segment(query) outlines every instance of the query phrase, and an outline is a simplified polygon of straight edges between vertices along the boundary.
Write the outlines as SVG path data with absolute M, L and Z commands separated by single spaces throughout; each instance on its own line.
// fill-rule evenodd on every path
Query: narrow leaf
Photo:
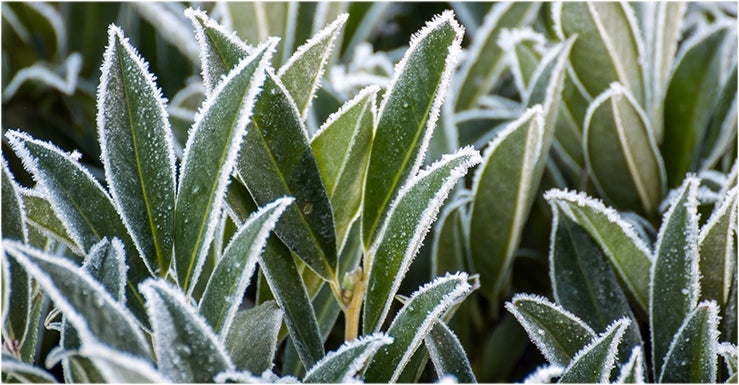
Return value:
M 547 360 L 552 364 L 564 367 L 568 365 L 575 355 L 596 336 L 594 330 L 577 317 L 556 304 L 549 302 L 546 298 L 533 295 L 523 295 L 519 294 L 514 296 L 511 302 L 506 303 L 506 309 L 512 313 L 527 332 L 530 338 L 539 349 Z
M 178 186 L 175 214 L 175 253 L 177 278 L 180 286 L 189 292 L 193 290 L 212 239 L 221 209 L 222 200 L 254 106 L 256 98 L 264 81 L 264 74 L 276 41 L 270 40 L 241 61 L 218 85 L 204 103 L 196 118 L 185 147 Z
M 75 242 L 68 233 L 63 223 L 56 214 L 45 194 L 38 188 L 21 190 L 21 194 L 26 212 L 26 219 L 28 226 L 36 230 L 45 237 L 55 240 L 63 244 L 73 253 L 77 255 L 82 255 L 84 254 L 78 247 Z
M 737 187 L 734 187 L 714 210 L 705 226 L 701 229 L 699 240 L 700 259 L 699 263 L 700 275 L 700 299 L 714 299 L 724 307 L 728 303 L 730 291 L 736 264 L 736 247 L 734 243 L 734 239 L 737 229 Z
M 737 133 L 737 62 L 735 61 L 729 77 L 724 84 L 721 94 L 711 118 L 710 124 L 701 143 L 701 154 L 700 169 L 704 170 L 714 168 L 722 156 L 726 155 L 736 143 Z
M 689 176 L 678 191 L 663 219 L 656 246 L 654 263 L 651 270 L 650 299 L 649 313 L 653 355 L 653 365 L 655 377 L 659 375 L 671 342 L 685 318 L 696 306 L 699 298 L 699 275 L 697 193 L 699 182 L 695 177 Z
M 565 370 L 559 381 L 561 383 L 605 383 L 610 382 L 610 375 L 615 365 L 618 352 L 618 347 L 625 331 L 631 322 L 625 319 L 620 319 L 609 326 L 607 330 L 590 344 L 579 351 L 570 364 Z
M 642 346 L 635 346 L 632 350 L 627 362 L 620 367 L 620 371 L 615 383 L 646 383 L 645 370 L 644 371 L 645 366 L 644 355 Z
M 654 135 L 645 114 L 629 91 L 617 83 L 612 83 L 609 89 L 598 96 L 589 106 L 585 118 L 583 138 L 583 149 L 587 166 L 594 184 L 606 201 L 622 210 L 633 211 L 647 217 L 655 216 L 660 202 L 665 193 L 665 177 L 664 164 L 654 141 Z
M 423 161 L 431 134 L 434 129 L 455 63 L 459 54 L 463 31 L 454 18 L 452 11 L 446 11 L 434 19 L 412 37 L 408 51 L 396 67 L 394 78 L 385 93 L 379 110 L 376 132 L 372 147 L 367 175 L 362 224 L 363 241 L 366 249 L 371 244 L 389 209 L 389 205 L 395 198 L 407 179 L 417 173 Z
M 172 132 L 161 91 L 154 82 L 154 77 L 148 70 L 148 65 L 124 36 L 122 30 L 114 25 L 108 28 L 108 43 L 105 53 L 97 99 L 97 123 L 102 162 L 105 169 L 107 183 L 114 203 L 132 237 L 137 249 L 150 271 L 164 276 L 169 269 L 171 259 L 173 232 L 173 218 L 175 199 L 175 159 Z
M 386 333 L 392 337 L 394 342 L 381 348 L 369 366 L 365 374 L 365 381 L 374 383 L 383 382 L 396 382 L 398 378 L 419 346 L 434 324 L 451 307 L 461 302 L 477 287 L 478 283 L 474 281 L 474 286 L 470 284 L 466 272 L 440 277 L 418 289 L 408 300 L 395 317 Z
M 438 376 L 440 379 L 446 375 L 453 375 L 459 383 L 476 383 L 477 381 L 470 365 L 467 355 L 457 337 L 449 328 L 446 324 L 440 321 L 436 321 L 432 329 L 425 337 L 425 345 L 428 350 Z
M 20 194 L 19 187 L 14 178 L 4 157 L 1 160 L 2 166 L 2 214 L 2 237 L 23 241 L 28 240 L 28 231 L 25 218 L 26 217 L 24 203 Z
M 197 312 L 183 292 L 162 280 L 149 279 L 140 285 L 140 290 L 146 299 L 146 308 L 152 324 L 153 343 L 159 369 L 161 373 L 176 382 L 213 382 L 215 375 L 223 371 L 233 369 L 233 365 L 224 346 L 206 322 Z
M 532 77 L 542 58 L 545 48 L 546 38 L 542 35 L 534 31 L 529 27 L 517 29 L 504 29 L 500 31 L 500 35 L 496 43 L 501 49 L 520 95 L 525 95 L 530 85 Z
M 648 309 L 649 283 L 649 272 L 651 265 L 651 251 L 629 223 L 624 220 L 614 209 L 607 207 L 600 201 L 581 193 L 577 193 L 558 190 L 550 190 L 543 197 L 558 206 L 562 214 L 566 215 L 588 232 L 608 258 L 618 276 L 628 290 L 628 294 L 637 302 L 645 313 Z
M 99 341 L 119 350 L 125 351 L 146 360 L 151 358 L 147 340 L 135 320 L 132 314 L 110 295 L 104 287 L 87 272 L 81 270 L 71 262 L 62 258 L 49 256 L 40 251 L 12 241 L 4 241 L 3 246 L 8 254 L 18 262 L 39 284 L 42 289 L 54 302 L 77 331 L 82 341 Z
M 472 190 L 474 196 L 470 211 L 470 250 L 475 269 L 480 274 L 482 284 L 481 293 L 492 301 L 496 301 L 499 293 L 512 267 L 513 258 L 519 243 L 524 224 L 534 200 L 539 182 L 535 177 L 535 168 L 540 159 L 547 156 L 542 151 L 544 131 L 543 112 L 541 106 L 534 106 L 518 119 L 511 123 L 488 144 L 482 165 L 476 170 Z
M 467 263 L 467 238 L 464 232 L 463 221 L 465 206 L 469 201 L 464 199 L 459 199 L 446 204 L 438 219 L 434 228 L 434 234 L 431 255 L 431 276 L 435 277 L 458 271 L 465 271 Z
M 40 368 L 24 362 L 17 360 L 14 356 L 10 355 L 3 351 L 2 356 L 2 373 L 9 376 L 19 382 L 30 383 L 57 383 L 56 379 L 51 374 Z
M 253 373 L 260 373 L 271 368 L 277 348 L 278 336 L 283 318 L 283 312 L 274 301 L 269 301 L 250 309 L 242 311 L 236 314 L 225 338 L 227 348 L 237 370 L 247 370 Z
M 670 347 L 664 359 L 664 364 L 660 371 L 659 382 L 666 383 L 682 382 L 687 383 L 715 383 L 717 379 L 718 359 L 718 341 L 719 335 L 718 326 L 719 322 L 718 307 L 714 301 L 706 301 L 699 304 L 685 319 L 671 342 Z
M 102 377 L 102 381 L 109 383 L 173 383 L 161 373 L 149 362 L 123 352 L 112 349 L 106 345 L 94 343 L 89 343 L 83 345 L 79 352 L 80 355 L 91 361 Z
M 371 259 L 365 269 L 368 273 L 366 294 L 363 312 L 363 329 L 366 334 L 380 330 L 401 283 L 446 197 L 458 180 L 464 176 L 469 168 L 479 163 L 481 159 L 478 152 L 470 147 L 464 147 L 453 155 L 447 155 L 417 175 L 404 186 L 391 206 L 386 220 L 379 232 L 368 254 Z
M 244 144 L 237 168 L 240 176 L 258 205 L 264 205 L 282 196 L 293 196 L 296 202 L 286 210 L 276 228 L 274 233 L 313 270 L 326 280 L 333 280 L 337 263 L 336 244 L 331 204 L 309 145 L 306 130 L 300 118 L 295 104 L 278 78 L 270 70 L 262 93 L 256 103 Z
M 737 371 L 737 356 L 739 353 L 735 344 L 724 342 L 719 344 L 718 343 L 717 352 L 724 360 L 729 376 L 736 377 Z M 728 384 L 731 381 L 727 381 Z
M 350 382 L 365 366 L 372 358 L 381 347 L 392 343 L 393 339 L 382 333 L 376 333 L 348 342 L 346 342 L 336 350 L 331 352 L 318 362 L 307 372 L 303 382 L 308 383 L 343 383 Z

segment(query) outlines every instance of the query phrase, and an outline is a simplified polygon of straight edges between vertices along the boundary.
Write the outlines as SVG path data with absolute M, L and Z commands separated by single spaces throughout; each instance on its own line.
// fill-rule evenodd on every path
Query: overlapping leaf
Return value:
M 123 352 L 112 349 L 108 346 L 101 344 L 93 343 L 89 343 L 82 346 L 79 352 L 80 355 L 91 362 L 101 375 L 101 379 L 87 379 L 95 382 L 120 383 L 172 383 L 171 379 L 167 378 L 149 362 Z
M 348 342 L 347 342 L 336 350 L 329 353 L 322 360 L 318 362 L 307 372 L 303 382 L 308 383 L 345 383 L 352 380 L 354 376 L 358 374 L 381 347 L 392 343 L 393 339 L 381 333 L 377 333 Z
M 253 373 L 260 373 L 271 368 L 277 347 L 278 335 L 283 319 L 283 312 L 274 301 L 268 301 L 262 304 L 236 314 L 225 339 L 228 350 L 237 370 L 247 370 Z
M 699 240 L 700 259 L 699 263 L 700 275 L 700 299 L 713 299 L 725 306 L 729 300 L 729 296 L 736 264 L 736 248 L 734 242 L 737 225 L 737 187 L 734 187 L 723 199 L 720 205 L 716 207 L 707 223 L 701 230 Z
M 20 382 L 31 383 L 57 383 L 56 379 L 49 373 L 37 367 L 19 360 L 3 351 L 2 354 L 2 373 Z
M 642 346 L 637 346 L 633 348 L 629 357 L 625 364 L 621 365 L 618 377 L 615 382 L 618 383 L 645 383 L 646 379 L 644 369 L 646 367 L 643 350 Z
M 437 374 L 440 378 L 446 375 L 453 375 L 459 383 L 475 383 L 477 382 L 466 353 L 457 337 L 449 328 L 446 324 L 440 321 L 436 321 L 432 329 L 425 337 L 425 345 L 428 350 Z
M 53 208 L 43 192 L 38 188 L 21 190 L 21 194 L 24 204 L 27 225 L 37 231 L 45 237 L 51 239 L 58 241 L 65 245 L 70 251 L 78 255 L 84 254 L 77 246 L 75 242 L 68 233 L 63 223 L 56 214 Z
M 618 352 L 618 347 L 621 341 L 623 335 L 630 322 L 624 319 L 620 319 L 609 326 L 607 330 L 601 335 L 594 339 L 592 343 L 585 347 L 573 358 L 571 363 L 567 366 L 559 381 L 561 383 L 605 383 L 609 382 L 611 373 L 615 365 Z
M 672 340 L 664 360 L 664 364 L 659 370 L 659 382 L 664 383 L 678 382 L 699 383 L 715 383 L 717 378 L 718 340 L 719 335 L 718 326 L 719 321 L 718 308 L 715 302 L 709 301 L 700 304 L 688 314 Z

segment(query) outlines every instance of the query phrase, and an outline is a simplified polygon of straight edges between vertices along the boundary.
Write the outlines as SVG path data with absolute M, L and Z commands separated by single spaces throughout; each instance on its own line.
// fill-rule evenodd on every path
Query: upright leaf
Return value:
M 700 259 L 699 263 L 700 275 L 700 299 L 714 299 L 724 307 L 729 301 L 729 296 L 736 265 L 736 247 L 734 243 L 734 239 L 737 229 L 737 187 L 734 187 L 723 200 L 720 205 L 715 208 L 708 221 L 701 230 L 699 240 Z
M 14 178 L 4 157 L 1 159 L 2 167 L 2 234 L 3 238 L 8 238 L 26 242 L 28 238 L 28 230 L 26 226 L 26 217 L 24 203 L 20 194 L 19 187 Z
M 717 379 L 718 359 L 718 342 L 719 335 L 718 326 L 719 322 L 718 307 L 714 301 L 704 301 L 688 314 L 672 340 L 669 348 L 664 359 L 664 365 L 659 370 L 659 382 L 664 383 L 682 382 L 687 383 L 715 383 Z
M 617 83 L 613 83 L 608 90 L 599 95 L 589 106 L 585 118 L 583 138 L 583 149 L 587 165 L 594 184 L 606 201 L 623 210 L 633 211 L 647 217 L 655 216 L 660 202 L 665 193 L 665 177 L 664 164 L 654 141 L 654 135 L 645 114 L 629 91 Z
M 94 382 L 104 381 L 110 383 L 172 383 L 171 379 L 167 378 L 149 362 L 121 351 L 115 350 L 105 345 L 96 343 L 90 343 L 82 345 L 79 354 L 92 362 L 95 368 L 99 371 L 102 378 Z
M 55 240 L 63 244 L 73 253 L 77 255 L 82 255 L 84 254 L 78 247 L 75 242 L 68 233 L 64 225 L 55 212 L 44 192 L 38 187 L 33 189 L 24 189 L 20 191 L 24 204 L 27 225 L 34 229 L 47 238 Z
M 434 234 L 431 255 L 431 276 L 434 277 L 440 276 L 448 272 L 465 271 L 467 263 L 467 248 L 468 242 L 464 230 L 463 220 L 465 207 L 469 201 L 465 199 L 458 199 L 447 204 L 441 213 L 434 228 Z
M 283 312 L 274 301 L 268 301 L 250 309 L 238 312 L 235 316 L 226 336 L 225 340 L 227 348 L 237 370 L 247 370 L 253 373 L 260 373 L 271 368 L 277 348 L 278 336 L 283 318 Z
M 620 319 L 609 326 L 607 330 L 601 335 L 594 339 L 593 342 L 579 351 L 570 364 L 566 368 L 559 381 L 561 383 L 606 383 L 610 382 L 610 376 L 616 362 L 618 351 L 618 347 L 621 341 L 622 337 L 630 322 L 624 319 Z
M 434 129 L 455 63 L 459 54 L 463 31 L 450 11 L 445 11 L 413 36 L 406 54 L 396 67 L 394 78 L 385 93 L 379 110 L 376 132 L 372 147 L 367 174 L 362 223 L 362 237 L 366 250 L 374 240 L 375 235 L 387 214 L 390 205 L 407 179 L 416 174 L 423 161 L 430 137 Z
M 441 378 L 446 375 L 453 375 L 459 383 L 476 383 L 477 381 L 470 365 L 469 359 L 460 342 L 456 336 L 446 324 L 440 321 L 436 321 L 432 329 L 425 337 L 425 345 L 429 352 L 432 361 L 436 370 L 437 375 Z
M 262 93 L 257 101 L 243 147 L 237 168 L 240 176 L 258 205 L 264 205 L 283 195 L 295 197 L 295 203 L 288 208 L 275 228 L 275 234 L 314 271 L 326 280 L 333 280 L 337 263 L 336 243 L 331 205 L 314 157 L 308 142 L 306 130 L 300 119 L 297 107 L 280 81 L 270 70 Z
M 481 293 L 495 303 L 507 276 L 510 272 L 523 227 L 536 194 L 539 179 L 535 179 L 535 168 L 540 159 L 547 156 L 542 151 L 544 131 L 543 112 L 541 106 L 532 107 L 521 117 L 507 126 L 488 144 L 482 165 L 476 170 L 472 190 L 474 196 L 470 211 L 470 250 L 475 269 L 480 274 L 482 284 Z
M 704 170 L 714 168 L 722 156 L 726 155 L 736 143 L 737 133 L 737 83 L 737 62 L 734 63 L 727 81 L 724 83 L 721 95 L 718 100 L 711 119 L 709 126 L 701 143 L 700 169 Z
M 645 365 L 643 349 L 642 346 L 634 346 L 629 357 L 625 364 L 621 365 L 619 374 L 615 381 L 617 383 L 646 383 L 646 376 L 644 372 Z
M 270 40 L 255 50 L 253 54 L 241 61 L 218 85 L 206 100 L 196 118 L 185 147 L 180 173 L 175 210 L 175 263 L 178 282 L 182 288 L 190 293 L 194 288 L 213 236 L 227 185 L 239 151 L 258 94 L 265 78 L 264 74 L 276 41 Z
M 226 11 L 231 17 L 235 31 L 248 42 L 263 42 L 271 36 L 280 36 L 284 38 L 281 49 L 277 52 L 273 61 L 277 65 L 282 64 L 293 50 L 299 3 L 295 2 L 232 2 L 226 4 Z
M 308 383 L 345 383 L 353 380 L 355 375 L 359 373 L 372 358 L 381 347 L 392 343 L 393 339 L 382 333 L 376 333 L 347 342 L 336 350 L 331 352 L 318 362 L 307 372 L 303 382 Z
M 150 279 L 140 285 L 140 290 L 146 299 L 146 308 L 151 321 L 154 350 L 157 358 L 158 368 L 162 374 L 177 382 L 213 382 L 216 375 L 222 371 L 234 369 L 224 346 L 206 322 L 197 312 L 183 292 L 165 281 Z
M 689 176 L 685 180 L 673 199 L 668 210 L 664 216 L 658 236 L 655 253 L 655 259 L 651 270 L 650 299 L 650 324 L 653 354 L 652 355 L 655 377 L 660 375 L 670 344 L 685 318 L 697 305 L 700 290 L 699 275 L 697 194 L 699 182 L 695 177 Z
M 468 281 L 468 276 L 464 272 L 440 277 L 418 289 L 408 300 L 395 317 L 386 333 L 393 338 L 393 343 L 382 347 L 368 367 L 364 377 L 367 382 L 395 382 L 419 346 L 434 324 L 448 309 L 464 300 L 477 287 L 477 281 L 472 286 Z
M 532 76 L 541 60 L 544 53 L 545 37 L 529 28 L 521 28 L 519 29 L 503 29 L 500 33 L 497 44 L 501 49 L 520 95 L 525 95 L 532 79 Z
M 389 210 L 387 218 L 365 258 L 369 257 L 369 267 L 365 262 L 365 269 L 368 273 L 367 284 L 363 313 L 363 329 L 365 334 L 380 330 L 399 287 L 448 193 L 454 187 L 457 180 L 464 176 L 469 168 L 479 163 L 481 159 L 478 152 L 470 147 L 464 147 L 453 155 L 448 155 L 421 172 L 403 186 Z

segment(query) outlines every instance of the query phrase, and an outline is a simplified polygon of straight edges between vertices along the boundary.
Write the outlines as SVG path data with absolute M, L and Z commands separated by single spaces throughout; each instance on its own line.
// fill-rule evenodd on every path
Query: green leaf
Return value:
M 623 335 L 630 322 L 625 319 L 620 319 L 609 326 L 607 330 L 601 335 L 594 339 L 592 343 L 580 350 L 566 369 L 559 380 L 560 383 L 605 383 L 610 382 L 610 376 L 615 364 L 618 352 L 618 347 L 621 341 Z
M 370 261 L 365 262 L 364 270 L 367 271 L 367 288 L 363 312 L 363 329 L 366 334 L 380 330 L 392 304 L 393 298 L 399 289 L 400 285 L 446 197 L 458 180 L 464 176 L 469 168 L 479 163 L 481 159 L 478 152 L 470 147 L 464 147 L 453 155 L 446 155 L 440 160 L 422 171 L 403 186 L 390 208 L 386 219 L 368 253 Z
M 546 38 L 542 35 L 534 31 L 530 28 L 522 28 L 518 29 L 501 29 L 497 44 L 500 48 L 507 62 L 519 94 L 525 95 L 529 87 L 533 75 L 542 59 L 545 48 Z M 513 2 L 513 6 L 517 5 Z
M 655 253 L 655 258 L 651 271 L 650 297 L 649 314 L 653 355 L 653 366 L 656 378 L 661 372 L 670 344 L 685 318 L 697 305 L 700 287 L 699 278 L 699 269 L 697 195 L 699 180 L 692 176 L 688 176 L 671 201 L 670 207 L 664 216 L 658 236 Z
M 317 323 L 316 316 L 309 297 L 290 251 L 280 240 L 274 237 L 269 237 L 266 247 L 260 257 L 260 267 L 278 304 L 283 311 L 286 325 L 304 367 L 311 367 L 324 356 L 323 340 Z
M 644 354 L 642 346 L 634 346 L 629 357 L 627 362 L 620 367 L 618 376 L 615 383 L 646 383 Z
M 704 170 L 713 168 L 720 159 L 724 155 L 731 150 L 732 145 L 736 145 L 737 129 L 737 64 L 736 61 L 730 71 L 730 75 L 724 84 L 721 94 L 711 118 L 710 124 L 701 143 L 702 151 L 700 169 Z
M 358 216 L 363 194 L 363 185 L 368 163 L 374 126 L 374 102 L 379 88 L 372 86 L 363 90 L 329 117 L 312 139 L 311 146 L 313 152 L 333 209 L 338 249 L 343 250 L 351 226 Z
M 541 4 L 533 2 L 507 2 L 493 5 L 486 15 L 478 30 L 472 37 L 472 41 L 467 56 L 459 74 L 460 79 L 458 88 L 456 90 L 456 111 L 472 109 L 479 103 L 480 98 L 491 92 L 498 82 L 508 64 L 502 49 L 498 43 L 501 39 L 503 29 L 520 28 L 532 24 L 538 13 Z
M 243 3 L 233 2 L 227 4 L 224 11 L 229 13 L 235 30 L 239 36 L 243 36 L 246 42 L 263 42 L 271 36 L 283 36 L 282 47 L 273 60 L 276 65 L 282 64 L 292 51 L 294 47 L 295 30 L 296 28 L 299 4 L 295 2 L 261 2 Z
M 103 286 L 88 273 L 81 270 L 71 262 L 63 258 L 50 256 L 40 251 L 13 241 L 4 241 L 3 246 L 8 254 L 18 262 L 38 283 L 43 290 L 54 302 L 77 331 L 82 341 L 99 341 L 117 349 L 128 352 L 145 360 L 151 360 L 151 355 L 146 338 L 134 319 L 133 315 L 111 296 Z
M 440 321 L 436 321 L 430 332 L 425 337 L 425 345 L 429 352 L 432 361 L 436 370 L 438 377 L 441 378 L 445 375 L 453 375 L 459 383 L 476 383 L 477 381 L 470 365 L 467 355 L 457 337 L 449 328 L 446 324 Z
M 245 140 L 237 168 L 240 176 L 258 205 L 264 205 L 281 196 L 293 196 L 296 202 L 286 210 L 276 228 L 274 233 L 314 271 L 326 280 L 333 280 L 337 263 L 336 243 L 331 205 L 308 141 L 305 127 L 301 121 L 295 104 L 278 78 L 270 70 L 262 93 L 257 101 Z
M 649 273 L 652 262 L 652 258 L 650 249 L 631 226 L 614 209 L 607 207 L 600 201 L 581 193 L 577 193 L 558 190 L 550 190 L 543 197 L 550 202 L 555 204 L 561 209 L 561 213 L 567 216 L 587 231 L 596 242 L 607 257 L 618 276 L 628 290 L 627 294 L 631 296 L 645 313 L 648 309 L 649 284 L 650 280 Z
M 148 65 L 124 36 L 122 29 L 111 25 L 108 30 L 108 43 L 105 53 L 98 93 L 97 122 L 101 156 L 109 189 L 114 203 L 133 239 L 136 248 L 150 272 L 163 276 L 168 272 L 171 259 L 173 235 L 173 217 L 175 201 L 175 158 L 172 134 L 161 92 L 148 69 Z
M 670 348 L 664 358 L 664 366 L 660 369 L 659 382 L 664 383 L 682 382 L 687 383 L 716 383 L 718 364 L 718 342 L 719 335 L 718 326 L 719 322 L 718 307 L 714 301 L 706 301 L 700 303 L 685 319 L 670 344 Z
M 302 120 L 306 119 L 310 104 L 318 87 L 326 65 L 331 54 L 335 42 L 348 18 L 348 14 L 341 14 L 331 23 L 301 46 L 297 50 L 280 69 L 277 75 L 280 79 L 296 104 Z
M 564 367 L 573 359 L 578 352 L 596 337 L 595 332 L 585 323 L 575 315 L 542 297 L 534 295 L 518 294 L 513 297 L 511 302 L 506 303 L 506 309 L 514 315 L 528 333 L 530 338 L 539 349 L 547 360 L 552 364 Z
M 545 158 L 547 153 L 543 151 L 544 127 L 542 106 L 535 106 L 505 128 L 488 144 L 482 165 L 476 170 L 472 190 L 474 196 L 470 210 L 470 250 L 475 269 L 480 274 L 482 284 L 481 293 L 495 303 L 505 281 L 511 270 L 514 255 L 519 243 L 524 224 L 534 200 L 540 179 L 536 179 L 535 169 L 541 158 Z
M 3 238 L 9 238 L 25 242 L 28 238 L 28 231 L 26 226 L 24 201 L 22 200 L 18 186 L 12 174 L 4 157 L 1 160 L 2 166 L 2 234 Z
M 577 34 L 577 38 L 570 54 L 570 62 L 582 85 L 590 96 L 597 95 L 606 90 L 612 82 L 619 82 L 632 94 L 639 105 L 644 105 L 645 97 L 644 72 L 644 44 L 632 6 L 626 3 L 606 2 L 571 2 L 566 3 L 555 3 L 551 6 L 555 32 L 562 41 Z
M 440 277 L 418 289 L 408 300 L 395 317 L 386 333 L 394 339 L 393 343 L 382 347 L 368 367 L 365 376 L 365 381 L 375 383 L 396 381 L 421 343 L 423 339 L 433 326 L 435 321 L 441 318 L 448 309 L 464 300 L 478 286 L 477 282 L 470 284 L 466 272 Z
M 56 240 L 64 245 L 73 253 L 79 255 L 85 254 L 78 248 L 75 242 L 68 233 L 63 223 L 56 214 L 45 194 L 38 188 L 32 189 L 24 189 L 20 191 L 26 212 L 26 219 L 28 226 L 40 232 L 45 237 Z
M 270 40 L 241 61 L 216 87 L 206 100 L 193 125 L 186 145 L 180 170 L 175 212 L 175 266 L 179 285 L 188 292 L 192 292 L 213 238 L 227 184 L 240 149 L 242 140 L 259 92 L 265 78 L 264 74 L 276 41 Z
M 463 32 L 450 11 L 446 11 L 430 22 L 412 37 L 408 51 L 395 69 L 394 78 L 386 91 L 378 113 L 378 120 L 367 172 L 362 223 L 362 237 L 366 250 L 370 246 L 389 209 L 389 205 L 395 198 L 407 179 L 416 174 L 422 164 L 431 134 L 434 130 L 439 113 L 460 48 Z
M 56 379 L 51 374 L 36 366 L 17 360 L 14 356 L 10 355 L 3 351 L 2 356 L 2 373 L 10 376 L 19 382 L 34 383 L 57 383 Z
M 177 382 L 213 382 L 216 375 L 222 371 L 234 369 L 225 347 L 205 321 L 199 314 L 182 291 L 163 280 L 148 279 L 140 285 L 140 290 L 146 299 L 146 309 L 151 321 L 154 350 L 156 354 L 158 367 L 162 374 Z
M 686 172 L 693 170 L 698 166 L 701 142 L 708 127 L 714 107 L 720 96 L 721 87 L 717 87 L 721 74 L 722 52 L 720 48 L 730 30 L 727 24 L 718 23 L 701 33 L 695 35 L 683 44 L 676 60 L 666 93 L 665 102 L 664 140 L 661 147 L 667 171 L 668 188 L 675 188 L 685 176 Z
M 238 312 L 235 316 L 231 326 L 225 339 L 228 351 L 233 360 L 237 370 L 247 370 L 253 373 L 260 373 L 271 368 L 277 348 L 278 336 L 283 318 L 283 312 L 274 301 L 269 301 L 250 309 Z
M 737 357 L 738 353 L 737 346 L 731 343 L 724 342 L 717 345 L 717 354 L 723 357 L 728 373 L 730 377 L 736 378 L 737 370 Z M 732 381 L 727 380 L 726 383 L 730 383 Z
M 434 228 L 434 234 L 431 255 L 431 276 L 435 277 L 454 272 L 467 270 L 467 237 L 464 232 L 463 218 L 466 219 L 465 206 L 469 203 L 469 199 L 458 199 L 445 205 Z
M 91 362 L 95 369 L 99 371 L 102 379 L 91 379 L 96 382 L 119 383 L 170 383 L 173 381 L 168 379 L 149 362 L 132 355 L 113 349 L 106 345 L 94 343 L 83 344 L 80 350 L 80 355 Z
M 303 382 L 308 383 L 345 383 L 351 381 L 365 366 L 382 346 L 393 343 L 393 339 L 382 333 L 376 333 L 347 342 L 336 350 L 329 353 L 322 359 L 318 362 L 307 372 Z
M 734 243 L 734 238 L 737 230 L 737 187 L 734 187 L 715 208 L 708 221 L 701 230 L 698 241 L 700 258 L 699 264 L 700 274 L 700 299 L 714 299 L 724 307 L 728 303 L 730 291 L 736 264 L 736 247 Z
M 629 91 L 617 83 L 613 83 L 608 90 L 599 95 L 589 106 L 585 118 L 583 138 L 583 149 L 588 170 L 597 189 L 607 202 L 625 211 L 633 211 L 647 217 L 655 217 L 659 204 L 665 193 L 665 167 L 654 140 L 654 135 L 645 114 Z

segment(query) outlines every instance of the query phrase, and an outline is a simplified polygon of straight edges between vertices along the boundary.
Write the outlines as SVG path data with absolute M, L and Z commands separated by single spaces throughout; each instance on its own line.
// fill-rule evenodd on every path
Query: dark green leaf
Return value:
M 737 229 L 737 187 L 734 187 L 723 199 L 720 204 L 716 206 L 707 223 L 701 230 L 699 240 L 700 259 L 699 263 L 700 275 L 700 299 L 714 299 L 723 307 L 727 305 L 737 258 L 734 240 Z
M 434 235 L 431 255 L 432 261 L 431 272 L 431 276 L 435 277 L 458 271 L 465 271 L 467 263 L 467 238 L 464 232 L 463 223 L 464 209 L 469 200 L 460 199 L 451 202 L 445 206 L 436 223 L 434 230 Z
M 704 137 L 701 143 L 702 150 L 701 154 L 700 169 L 709 169 L 713 168 L 723 155 L 730 151 L 732 145 L 736 145 L 737 139 L 737 63 L 735 62 L 728 78 L 724 84 L 721 94 Z
M 329 353 L 320 361 L 315 364 L 307 373 L 303 381 L 306 383 L 345 383 L 351 381 L 365 366 L 382 346 L 392 343 L 393 339 L 381 333 L 377 333 L 347 342 L 336 350 Z
M 260 373 L 271 368 L 273 364 L 273 360 L 277 349 L 278 335 L 283 319 L 283 312 L 274 301 L 268 301 L 253 308 L 237 313 L 225 339 L 228 350 L 237 370 L 247 370 L 253 373 Z
M 171 379 L 167 378 L 149 362 L 123 352 L 112 349 L 105 345 L 93 343 L 83 345 L 80 351 L 80 355 L 89 361 L 95 370 L 99 371 L 100 378 L 87 378 L 87 380 L 98 383 L 100 382 L 113 383 L 172 383 Z
M 609 326 L 607 330 L 601 335 L 594 339 L 592 343 L 580 350 L 565 370 L 559 381 L 561 383 L 606 383 L 610 382 L 610 375 L 615 365 L 618 352 L 618 347 L 621 341 L 623 335 L 630 322 L 625 319 L 620 319 Z
M 28 231 L 26 225 L 26 217 L 24 204 L 19 191 L 19 186 L 17 185 L 4 157 L 1 160 L 2 166 L 2 219 L 2 237 L 23 241 L 27 241 L 28 237 Z
M 645 370 L 645 360 L 642 346 L 634 346 L 631 352 L 627 362 L 620 366 L 619 374 L 615 382 L 618 383 L 646 383 Z
M 3 351 L 2 356 L 2 373 L 10 376 L 19 382 L 32 383 L 57 383 L 56 379 L 51 374 L 40 368 L 21 361 Z
M 432 361 L 436 369 L 437 374 L 440 378 L 446 375 L 453 375 L 459 383 L 476 383 L 477 381 L 473 372 L 466 354 L 455 334 L 450 330 L 446 324 L 440 321 L 436 321 L 432 329 L 425 337 L 425 345 L 429 352 Z
M 28 225 L 42 234 L 45 238 L 49 238 L 58 241 L 66 246 L 72 252 L 78 255 L 83 255 L 83 253 L 69 235 L 63 223 L 56 214 L 51 204 L 38 187 L 33 189 L 25 189 L 21 191 L 23 201 L 26 212 L 26 220 Z
M 717 379 L 718 340 L 719 336 L 718 326 L 719 322 L 718 307 L 714 301 L 707 301 L 699 304 L 692 312 L 688 314 L 675 335 L 666 354 L 663 367 L 659 371 L 659 383 L 673 383 L 677 382 L 690 383 L 715 383 Z

